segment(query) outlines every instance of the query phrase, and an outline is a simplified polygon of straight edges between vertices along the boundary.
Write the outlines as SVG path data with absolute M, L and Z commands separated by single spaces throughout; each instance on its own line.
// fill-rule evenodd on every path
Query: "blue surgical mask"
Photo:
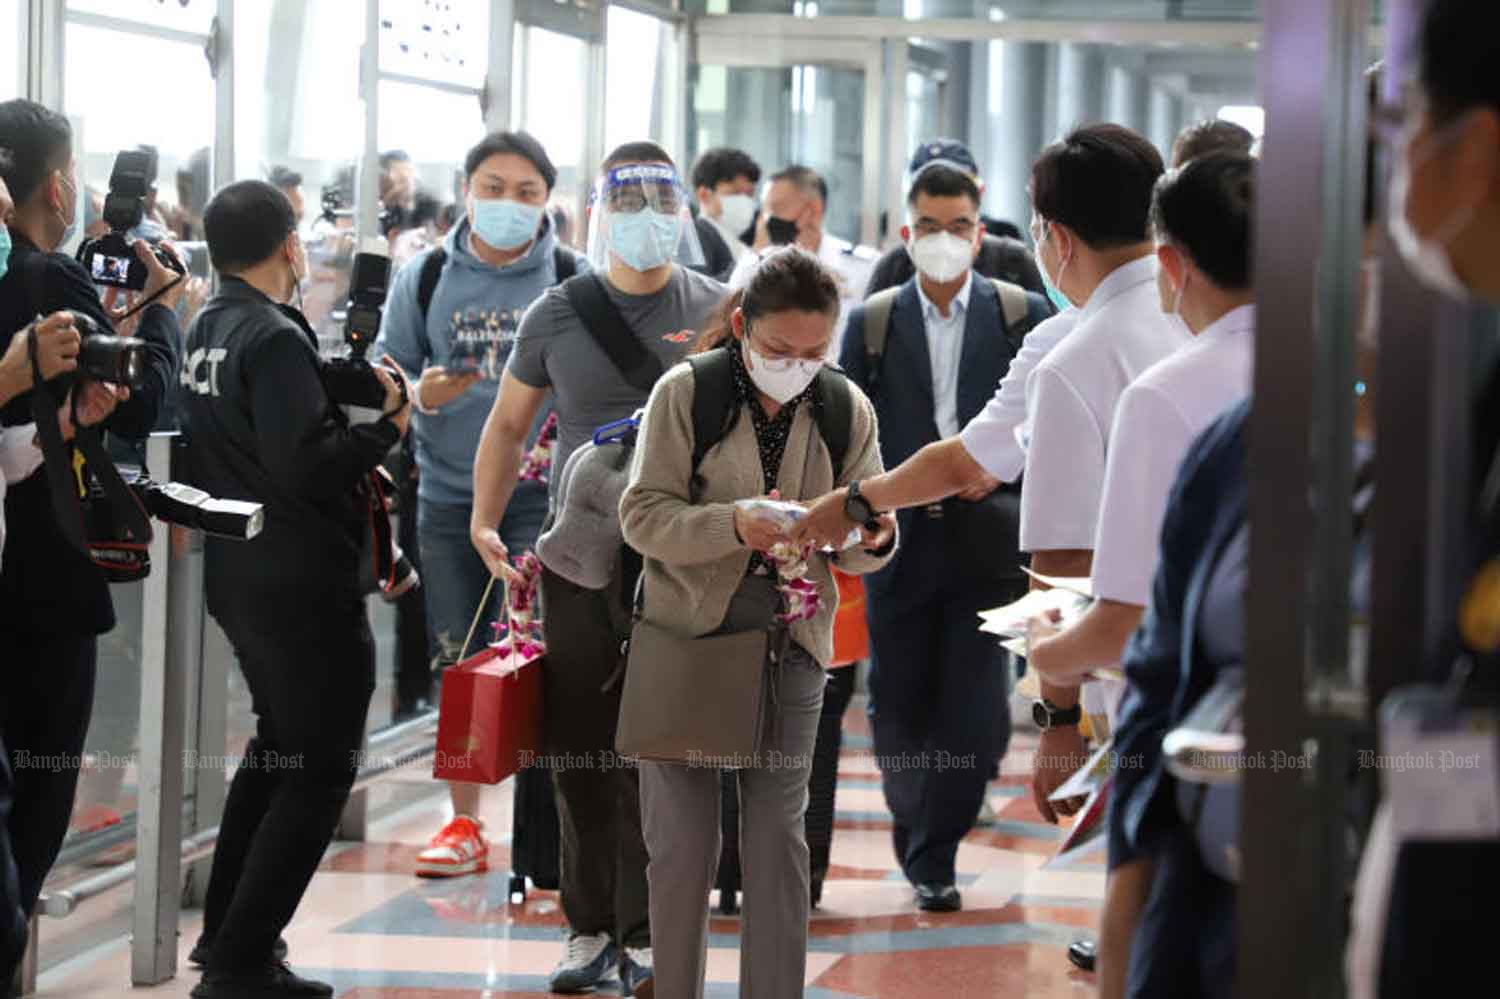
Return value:
M 8 269 L 8 261 L 12 248 L 12 243 L 8 228 L 0 224 L 0 279 L 3 279 Z
M 676 252 L 681 236 L 680 222 L 677 215 L 664 214 L 648 208 L 638 212 L 614 214 L 610 220 L 609 227 L 610 249 L 631 269 L 642 272 L 653 270 L 671 262 Z
M 1053 284 L 1046 271 L 1045 267 L 1039 266 L 1039 270 L 1046 294 L 1059 311 L 1066 311 L 1073 308 L 1073 303 L 1064 293 Z
M 515 250 L 524 246 L 535 238 L 539 229 L 543 210 L 541 206 L 536 206 L 505 199 L 489 199 L 473 198 L 473 228 L 476 235 L 485 243 L 498 250 Z

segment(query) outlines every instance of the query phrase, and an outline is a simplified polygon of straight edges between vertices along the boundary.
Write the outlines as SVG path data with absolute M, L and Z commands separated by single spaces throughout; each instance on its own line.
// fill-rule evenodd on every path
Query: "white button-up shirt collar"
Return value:
M 960 429 L 958 406 L 958 380 L 968 313 L 973 284 L 973 272 L 969 271 L 961 289 L 950 304 L 947 317 L 926 294 L 919 276 L 916 283 L 922 310 L 933 381 L 934 417 L 940 437 L 945 439 L 957 435 Z
M 1158 263 L 1154 254 L 1147 254 L 1119 267 L 1101 281 L 1080 311 L 1079 325 L 1085 323 L 1113 300 L 1130 289 L 1149 281 L 1156 281 Z

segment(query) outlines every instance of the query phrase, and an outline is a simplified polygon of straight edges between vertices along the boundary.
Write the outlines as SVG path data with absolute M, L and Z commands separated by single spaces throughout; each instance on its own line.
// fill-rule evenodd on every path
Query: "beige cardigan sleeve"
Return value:
M 692 369 L 684 363 L 672 369 L 658 381 L 647 404 L 633 458 L 629 482 L 619 505 L 625 543 L 642 555 L 670 565 L 686 566 L 714 563 L 743 550 L 734 528 L 734 506 L 729 503 L 692 504 L 689 499 L 693 434 L 692 420 L 693 384 Z
M 849 381 L 848 385 L 854 396 L 855 417 L 851 422 L 850 458 L 846 463 L 837 485 L 841 489 L 853 481 L 860 481 L 882 474 L 884 470 L 879 443 L 877 418 L 870 400 Z M 895 546 L 882 556 L 872 555 L 861 546 L 856 546 L 840 553 L 833 563 L 843 572 L 852 575 L 863 575 L 882 569 L 895 555 Z

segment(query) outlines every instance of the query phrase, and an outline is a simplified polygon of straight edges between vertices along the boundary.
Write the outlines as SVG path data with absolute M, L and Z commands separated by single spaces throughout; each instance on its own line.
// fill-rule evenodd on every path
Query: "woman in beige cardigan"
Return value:
M 644 558 L 644 617 L 689 637 L 767 627 L 789 608 L 779 583 L 802 570 L 778 524 L 736 505 L 736 501 L 761 497 L 799 502 L 882 472 L 874 409 L 857 387 L 824 365 L 839 311 L 837 280 L 813 255 L 791 248 L 766 257 L 743 291 L 724 305 L 721 328 L 706 335 L 700 348 L 730 351 L 735 377 L 734 421 L 726 436 L 705 455 L 692 485 L 694 373 L 683 364 L 663 376 L 648 402 L 621 515 L 626 542 Z M 789 625 L 791 644 L 773 670 L 763 756 L 738 771 L 744 892 L 740 995 L 749 999 L 788 999 L 803 994 L 809 905 L 808 851 L 803 823 L 811 758 L 832 647 L 832 623 L 837 597 L 828 562 L 856 575 L 880 569 L 895 549 L 895 522 L 886 515 L 864 530 L 858 543 L 835 557 L 812 551 L 805 559 L 806 578 L 817 584 L 816 610 Z M 720 855 L 720 784 L 715 768 L 641 762 L 642 817 L 648 853 L 656 996 L 663 999 L 703 996 L 710 890 Z M 818 377 L 851 395 L 849 441 L 838 480 L 815 413 Z

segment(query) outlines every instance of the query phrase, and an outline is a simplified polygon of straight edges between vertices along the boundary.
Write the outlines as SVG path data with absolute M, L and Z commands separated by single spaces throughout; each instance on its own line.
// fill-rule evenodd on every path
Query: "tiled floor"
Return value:
M 851 997 L 1092 996 L 1093 978 L 1070 968 L 1065 945 L 1094 927 L 1103 887 L 1102 867 L 1082 862 L 1057 871 L 1042 867 L 1059 842 L 1059 830 L 1042 823 L 1023 784 L 1034 739 L 1018 736 L 990 796 L 1000 822 L 971 833 L 957 860 L 966 909 L 950 916 L 917 913 L 890 853 L 889 820 L 869 751 L 868 730 L 857 703 L 848 716 L 831 871 L 821 909 L 813 914 L 806 995 L 823 999 Z M 411 875 L 414 853 L 442 820 L 446 797 L 435 793 L 372 828 L 371 842 L 331 850 L 287 935 L 298 971 L 334 982 L 342 999 L 492 999 L 546 995 L 546 976 L 558 955 L 563 925 L 555 893 L 533 893 L 521 907 L 507 901 L 510 787 L 504 786 L 484 797 L 485 819 L 495 838 L 490 874 L 447 882 L 421 882 Z M 186 954 L 197 934 L 197 913 L 185 913 L 177 979 L 149 990 L 130 991 L 128 942 L 105 943 L 43 975 L 41 995 L 88 999 L 129 995 L 184 997 L 198 976 L 186 969 Z M 738 920 L 715 917 L 711 924 L 708 996 L 736 996 Z M 613 983 L 599 994 L 619 994 Z M 401 778 L 418 784 L 420 774 Z

